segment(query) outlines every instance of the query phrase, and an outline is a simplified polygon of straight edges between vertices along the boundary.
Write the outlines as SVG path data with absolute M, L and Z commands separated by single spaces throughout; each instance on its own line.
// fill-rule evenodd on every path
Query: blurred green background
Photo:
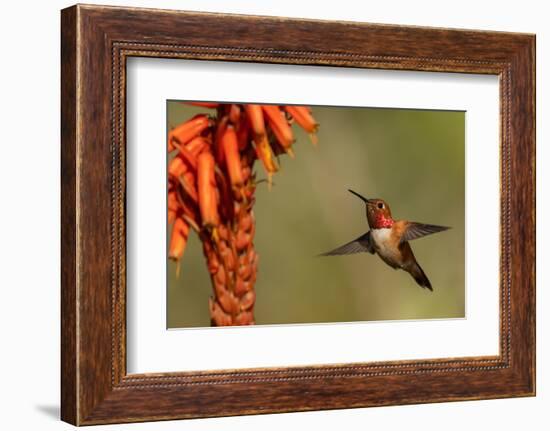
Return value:
M 255 211 L 257 223 L 255 245 L 260 257 L 256 291 L 255 319 L 257 324 L 277 324 L 465 317 L 465 112 L 371 108 L 313 107 L 313 115 L 320 124 L 318 147 L 313 147 L 305 133 L 297 125 L 293 127 L 297 140 L 294 146 L 296 158 L 280 157 L 281 169 L 274 177 L 274 187 L 268 192 L 266 183 L 258 184 Z M 411 245 L 418 261 L 433 285 L 433 292 L 420 288 L 408 273 L 394 270 L 381 261 L 378 256 L 365 253 L 346 256 L 318 257 L 319 253 L 333 249 L 355 238 L 368 230 L 363 202 L 346 191 L 349 187 L 369 198 L 382 198 L 389 204 L 394 218 L 450 226 L 451 230 L 413 241 Z M 167 324 L 169 328 L 210 326 L 208 304 L 211 286 L 199 240 L 192 231 L 181 265 L 180 277 L 176 278 L 174 262 L 168 262 Z M 197 113 L 212 111 L 168 101 L 168 127 L 179 124 Z M 256 163 L 257 178 L 266 178 L 261 165 Z

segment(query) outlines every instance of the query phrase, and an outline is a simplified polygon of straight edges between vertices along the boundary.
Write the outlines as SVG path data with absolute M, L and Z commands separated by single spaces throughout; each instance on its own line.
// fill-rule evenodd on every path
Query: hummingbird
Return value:
M 393 219 L 390 208 L 383 199 L 368 199 L 348 188 L 350 193 L 360 198 L 366 204 L 366 215 L 370 230 L 354 240 L 326 253 L 320 254 L 323 256 L 344 255 L 365 252 L 378 255 L 386 264 L 395 269 L 401 269 L 409 273 L 420 286 L 433 291 L 430 281 L 416 260 L 410 245 L 409 241 L 449 229 L 449 227 Z

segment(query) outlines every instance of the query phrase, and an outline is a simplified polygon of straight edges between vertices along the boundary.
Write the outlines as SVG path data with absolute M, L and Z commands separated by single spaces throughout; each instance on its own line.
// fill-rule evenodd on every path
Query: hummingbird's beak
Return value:
M 364 197 L 358 193 L 350 189 L 348 189 L 348 191 L 358 197 L 366 203 L 369 203 L 369 199 L 368 199 Z

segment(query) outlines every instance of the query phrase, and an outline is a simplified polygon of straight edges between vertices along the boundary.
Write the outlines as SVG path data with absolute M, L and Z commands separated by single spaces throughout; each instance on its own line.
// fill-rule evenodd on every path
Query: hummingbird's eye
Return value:
M 384 204 L 382 203 L 378 203 L 377 205 L 379 209 L 380 209 L 384 208 Z

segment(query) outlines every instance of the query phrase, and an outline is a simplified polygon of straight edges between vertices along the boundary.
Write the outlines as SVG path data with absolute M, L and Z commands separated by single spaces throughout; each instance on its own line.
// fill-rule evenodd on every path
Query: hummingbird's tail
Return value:
M 430 291 L 434 291 L 433 290 L 432 286 L 428 278 L 420 266 L 416 261 L 414 265 L 411 269 L 410 273 L 418 284 L 422 287 L 425 288 L 429 289 Z

